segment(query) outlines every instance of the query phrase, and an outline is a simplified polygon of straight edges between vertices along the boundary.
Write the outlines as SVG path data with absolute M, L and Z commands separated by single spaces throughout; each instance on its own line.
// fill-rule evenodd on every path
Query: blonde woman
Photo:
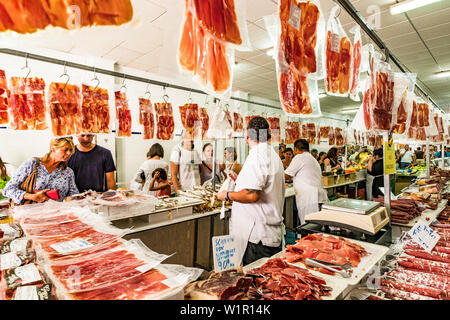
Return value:
M 33 158 L 24 162 L 19 168 L 16 173 L 7 184 L 3 192 L 4 196 L 9 197 L 14 203 L 19 204 L 24 200 L 27 200 L 40 203 L 49 200 L 49 196 L 46 193 L 51 190 L 56 190 L 58 197 L 52 197 L 56 200 L 61 201 L 70 196 L 79 192 L 75 183 L 74 173 L 67 165 L 67 161 L 74 152 L 75 148 L 71 137 L 60 138 L 52 139 L 50 143 L 50 151 L 42 158 Z M 29 193 L 19 188 L 30 175 L 33 171 L 37 166 L 37 174 L 34 193 Z

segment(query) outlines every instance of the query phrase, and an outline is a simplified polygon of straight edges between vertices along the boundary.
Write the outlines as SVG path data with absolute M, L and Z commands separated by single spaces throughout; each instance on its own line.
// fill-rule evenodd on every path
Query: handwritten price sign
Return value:
M 240 263 L 240 261 L 237 261 L 237 253 L 236 242 L 234 236 L 230 235 L 224 236 L 217 236 L 212 238 L 213 247 L 214 269 L 215 272 L 220 272 L 236 268 Z
M 408 233 L 416 243 L 418 243 L 427 253 L 431 252 L 434 247 L 441 237 L 433 230 L 428 226 L 423 223 L 424 222 L 418 221 L 414 226 Z

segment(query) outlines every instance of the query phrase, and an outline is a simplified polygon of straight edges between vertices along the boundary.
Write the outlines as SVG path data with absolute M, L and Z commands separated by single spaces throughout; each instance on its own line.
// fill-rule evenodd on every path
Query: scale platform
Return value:
M 377 208 L 380 207 L 380 203 L 372 201 L 361 200 L 344 198 L 340 198 L 322 206 L 323 209 L 327 209 L 341 211 L 345 212 L 365 215 L 371 212 Z

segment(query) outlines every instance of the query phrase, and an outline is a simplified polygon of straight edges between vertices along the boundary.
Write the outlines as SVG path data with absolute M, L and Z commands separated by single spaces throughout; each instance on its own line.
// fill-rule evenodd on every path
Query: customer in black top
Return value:
M 328 171 L 327 168 L 330 168 L 330 171 L 341 168 L 340 162 L 338 160 L 338 151 L 336 147 L 332 147 L 328 152 L 321 165 L 322 171 Z
M 116 189 L 115 172 L 116 168 L 114 162 L 111 152 L 107 149 L 93 143 L 94 134 L 78 134 L 77 138 L 79 142 L 75 149 L 75 153 L 70 158 L 67 165 L 74 171 L 76 184 L 80 192 L 91 190 L 99 192 Z
M 424 158 L 424 152 L 422 151 L 420 147 L 418 147 L 415 153 L 416 157 L 416 160 L 421 159 L 423 160 Z
M 367 178 L 368 180 L 372 180 L 372 189 L 371 193 L 373 198 L 377 198 L 379 195 L 383 196 L 383 194 L 379 188 L 384 186 L 383 173 L 384 175 L 383 152 L 383 147 L 378 149 L 374 150 L 373 156 L 369 160 L 367 170 L 368 175 Z M 367 200 L 372 200 L 371 198 Z

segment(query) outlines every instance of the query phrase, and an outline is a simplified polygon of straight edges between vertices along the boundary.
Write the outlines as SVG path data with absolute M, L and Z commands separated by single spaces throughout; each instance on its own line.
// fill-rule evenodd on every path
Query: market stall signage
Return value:
M 389 174 L 387 175 L 395 174 L 396 172 L 396 162 L 394 144 L 385 143 L 384 146 L 384 174 Z
M 426 252 L 430 253 L 440 238 L 439 234 L 426 225 L 422 221 L 418 221 L 408 233 L 416 243 L 420 245 Z
M 214 272 L 220 272 L 235 268 L 240 265 L 239 258 L 237 254 L 237 241 L 233 235 L 227 235 L 225 236 L 217 236 L 212 238 L 213 249 L 214 267 Z

